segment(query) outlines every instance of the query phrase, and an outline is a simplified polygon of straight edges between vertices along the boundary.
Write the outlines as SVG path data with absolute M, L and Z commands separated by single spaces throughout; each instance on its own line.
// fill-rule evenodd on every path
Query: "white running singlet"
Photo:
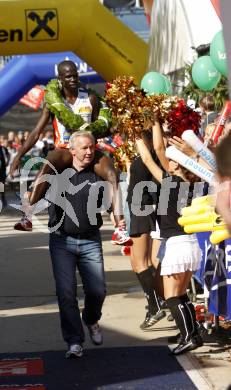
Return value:
M 74 104 L 71 104 L 66 101 L 64 101 L 66 105 L 69 108 L 76 114 L 80 115 L 83 119 L 85 123 L 89 123 L 91 122 L 92 110 L 92 106 L 89 97 L 88 92 L 82 89 L 79 89 L 78 94 L 78 96 Z M 55 117 L 53 121 L 54 135 L 54 142 L 56 147 L 61 148 L 68 148 L 69 146 L 69 140 L 72 133 L 72 130 L 65 128 L 65 126 Z

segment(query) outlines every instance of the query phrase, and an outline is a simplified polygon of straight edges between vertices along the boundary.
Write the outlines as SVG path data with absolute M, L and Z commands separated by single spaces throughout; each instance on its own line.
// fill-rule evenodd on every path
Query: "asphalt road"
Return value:
M 31 233 L 13 231 L 12 226 L 18 219 L 18 215 L 11 208 L 0 214 L 0 325 L 0 390 L 22 390 L 127 389 L 199 389 L 205 390 L 220 387 L 213 387 L 207 374 L 197 365 L 191 356 L 178 359 L 169 355 L 170 350 L 167 345 L 167 336 L 177 333 L 174 324 L 162 319 L 154 328 L 144 332 L 138 328 L 145 315 L 145 299 L 137 283 L 137 279 L 131 270 L 129 258 L 121 256 L 119 247 L 109 243 L 113 228 L 106 217 L 102 233 L 108 294 L 104 307 L 101 323 L 104 334 L 104 346 L 94 347 L 87 336 L 83 358 L 76 360 L 64 360 L 66 346 L 61 337 L 57 304 L 48 249 L 48 234 L 44 232 L 48 216 L 42 215 L 35 223 L 35 229 Z M 78 287 L 80 307 L 83 302 L 83 294 L 80 279 Z

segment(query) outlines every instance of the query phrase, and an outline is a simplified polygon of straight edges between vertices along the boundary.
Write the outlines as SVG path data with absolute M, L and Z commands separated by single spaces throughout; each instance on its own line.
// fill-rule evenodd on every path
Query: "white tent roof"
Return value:
M 221 22 L 210 0 L 154 0 L 152 9 L 151 22 L 150 54 L 149 57 L 149 70 L 157 71 L 166 74 L 172 72 L 185 66 L 185 64 L 193 62 L 195 53 L 190 47 L 197 47 L 202 44 L 206 44 L 210 43 L 214 36 L 222 27 Z

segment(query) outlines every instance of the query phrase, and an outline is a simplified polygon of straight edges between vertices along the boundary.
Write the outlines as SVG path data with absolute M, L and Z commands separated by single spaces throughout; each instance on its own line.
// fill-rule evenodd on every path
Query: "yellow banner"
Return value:
M 147 70 L 148 50 L 148 45 L 120 21 L 97 0 L 39 0 L 35 1 L 27 0 L 1 0 L 0 5 L 0 55 L 12 55 L 67 51 L 72 51 L 86 62 L 106 80 L 110 80 L 120 75 L 132 75 L 138 84 Z

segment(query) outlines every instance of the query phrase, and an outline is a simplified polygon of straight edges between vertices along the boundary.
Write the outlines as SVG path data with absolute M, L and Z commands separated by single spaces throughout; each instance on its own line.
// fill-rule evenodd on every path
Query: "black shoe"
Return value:
M 197 323 L 197 327 L 199 335 L 200 335 L 203 340 L 204 341 L 205 341 L 207 334 L 208 336 L 208 332 L 207 330 L 202 323 Z
M 166 315 L 165 311 L 163 311 L 161 310 L 155 314 L 151 314 L 148 312 L 147 311 L 146 316 L 144 322 L 140 325 L 140 329 L 144 330 L 152 326 L 165 317 Z
M 206 328 L 202 325 L 204 324 L 197 323 L 197 330 L 203 341 L 207 334 L 208 334 Z M 179 333 L 173 336 L 169 336 L 168 339 L 168 343 L 176 344 L 176 343 L 180 344 L 181 340 L 181 334 Z M 196 334 L 195 336 L 197 336 Z
M 161 309 L 167 309 L 168 308 L 167 305 L 166 301 L 161 298 L 159 298 Z
M 188 341 L 181 341 L 176 348 L 174 348 L 171 352 L 172 355 L 179 355 L 195 349 L 202 346 L 203 345 L 203 341 L 200 335 L 196 335 L 198 336 L 194 336 Z
M 167 320 L 171 322 L 172 321 L 174 321 L 174 319 L 171 313 L 167 316 Z

